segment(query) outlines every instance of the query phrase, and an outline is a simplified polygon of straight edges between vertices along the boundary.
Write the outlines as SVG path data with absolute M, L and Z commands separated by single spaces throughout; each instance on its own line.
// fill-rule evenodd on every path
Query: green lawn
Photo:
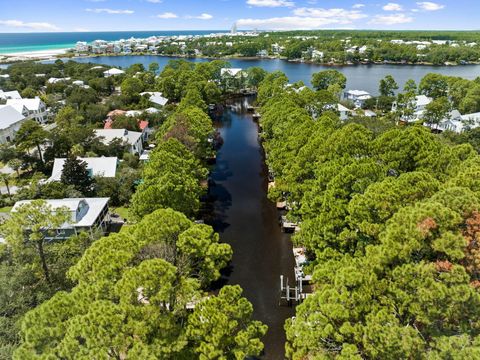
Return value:
M 112 208 L 111 211 L 118 214 L 120 216 L 128 221 L 129 218 L 128 209 L 124 207 L 119 207 L 117 208 Z

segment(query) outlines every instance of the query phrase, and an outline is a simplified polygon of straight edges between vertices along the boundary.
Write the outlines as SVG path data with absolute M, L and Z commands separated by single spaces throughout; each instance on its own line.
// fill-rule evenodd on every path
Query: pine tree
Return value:
M 63 168 L 61 178 L 61 182 L 66 185 L 73 185 L 76 190 L 80 192 L 85 196 L 88 196 L 92 194 L 94 186 L 94 179 L 90 175 L 87 166 L 86 162 L 82 161 L 74 156 L 69 156 L 66 160 Z

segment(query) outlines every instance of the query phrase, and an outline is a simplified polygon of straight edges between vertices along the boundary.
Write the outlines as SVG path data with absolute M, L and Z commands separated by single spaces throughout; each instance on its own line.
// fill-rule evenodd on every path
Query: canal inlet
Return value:
M 294 283 L 294 261 L 290 236 L 282 232 L 278 223 L 278 214 L 275 204 L 267 199 L 268 171 L 265 162 L 265 155 L 258 138 L 258 124 L 252 120 L 252 114 L 246 110 L 253 102 L 253 96 L 234 100 L 214 123 L 223 140 L 223 145 L 217 153 L 216 165 L 212 168 L 209 194 L 213 201 L 212 215 L 208 222 L 219 232 L 221 241 L 230 244 L 233 250 L 233 256 L 230 266 L 225 270 L 219 285 L 240 285 L 244 291 L 243 295 L 254 305 L 254 318 L 268 325 L 269 329 L 263 340 L 266 345 L 262 359 L 283 359 L 285 340 L 284 324 L 286 319 L 294 315 L 294 309 L 284 303 L 280 304 L 280 274 Z

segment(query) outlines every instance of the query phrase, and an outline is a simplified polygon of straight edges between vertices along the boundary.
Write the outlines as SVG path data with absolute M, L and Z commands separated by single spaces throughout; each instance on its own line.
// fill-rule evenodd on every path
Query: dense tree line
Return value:
M 191 67 L 185 62 L 173 61 L 149 89 L 145 81 L 134 81 L 144 69 L 139 66 L 131 68 L 120 82 L 124 100 L 132 106 L 140 106 L 143 100 L 138 93 L 145 90 L 162 90 L 169 77 L 187 77 L 182 86 L 177 86 L 172 112 L 159 124 L 151 141 L 155 145 L 145 166 L 139 166 L 137 158 L 124 157 L 120 176 L 113 179 L 88 177 L 85 163 L 79 160 L 78 155 L 99 155 L 100 143 L 92 134 L 93 126 L 83 124 L 83 116 L 71 106 L 63 107 L 56 116 L 57 131 L 51 133 L 33 122 L 23 129 L 16 148 L 6 147 L 4 156 L 19 156 L 14 150 L 38 148 L 36 170 L 47 171 L 51 159 L 61 153 L 67 156 L 60 182 L 44 183 L 32 176 L 30 185 L 23 190 L 20 196 L 35 200 L 31 205 L 23 206 L 0 229 L 6 241 L 0 248 L 1 254 L 0 283 L 2 294 L 0 298 L 2 333 L 6 337 L 0 344 L 0 356 L 19 358 L 45 358 L 101 357 L 163 359 L 217 358 L 236 359 L 259 355 L 263 349 L 261 339 L 267 330 L 266 326 L 252 319 L 253 309 L 238 286 L 227 286 L 214 293 L 210 285 L 220 277 L 220 271 L 232 258 L 231 246 L 219 243 L 219 237 L 210 226 L 193 222 L 200 206 L 200 198 L 206 188 L 207 162 L 215 153 L 215 132 L 205 104 L 218 101 L 224 93 L 221 81 L 215 77 L 221 63 Z M 100 238 L 83 234 L 63 242 L 53 242 L 45 240 L 68 218 L 67 209 L 52 210 L 41 198 L 61 198 L 66 196 L 108 196 L 114 202 L 130 204 L 131 224 L 119 232 Z M 124 154 L 123 144 L 109 144 L 106 149 Z M 26 288 L 13 296 L 16 285 Z
M 260 85 L 259 100 L 262 106 L 261 124 L 268 165 L 275 177 L 275 186 L 268 195 L 274 200 L 287 200 L 291 209 L 289 216 L 300 222 L 301 231 L 294 236 L 294 242 L 307 248 L 315 292 L 296 308 L 296 316 L 286 323 L 288 357 L 294 359 L 317 358 L 322 359 L 475 358 L 479 356 L 480 329 L 477 322 L 480 297 L 478 289 L 478 251 L 476 241 L 480 201 L 477 183 L 479 155 L 469 144 L 450 145 L 421 125 L 402 127 L 390 126 L 380 130 L 369 123 L 351 121 L 342 123 L 336 114 L 326 109 L 314 119 L 310 114 L 304 98 L 309 92 L 295 92 L 283 86 L 273 88 L 271 80 Z

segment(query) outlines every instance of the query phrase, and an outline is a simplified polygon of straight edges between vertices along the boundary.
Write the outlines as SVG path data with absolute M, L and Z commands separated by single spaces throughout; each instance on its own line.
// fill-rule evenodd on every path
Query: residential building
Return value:
M 116 68 L 112 68 L 103 72 L 105 77 L 115 76 L 124 74 L 126 72 L 124 71 Z
M 35 119 L 38 123 L 43 124 L 47 121 L 48 116 L 46 105 L 39 97 L 36 97 L 32 99 L 8 99 L 6 103 L 8 105 L 10 105 L 16 109 L 20 112 L 22 112 L 23 107 L 27 108 L 29 114 L 27 119 Z
M 86 163 L 88 172 L 90 177 L 98 177 L 113 178 L 116 176 L 116 172 L 118 164 L 118 157 L 87 157 L 85 158 L 77 158 L 81 161 Z M 64 166 L 67 159 L 65 158 L 55 158 L 51 177 L 47 180 L 48 182 L 55 181 L 60 181 Z
M 137 132 L 131 131 L 124 129 L 95 129 L 95 135 L 101 139 L 103 143 L 107 145 L 111 143 L 115 139 L 119 139 L 128 145 L 128 149 L 130 153 L 140 155 L 143 150 L 143 145 L 142 141 L 143 137 L 141 132 Z
M 344 121 L 348 119 L 350 116 L 352 112 L 353 111 L 349 109 L 342 105 L 343 104 L 338 103 L 337 106 L 337 111 L 339 112 L 340 120 Z
M 143 92 L 139 94 L 142 96 L 146 95 L 149 96 L 149 101 L 154 104 L 160 106 L 164 106 L 168 103 L 168 99 L 164 97 L 163 97 L 161 92 Z
M 4 91 L 0 89 L 0 100 L 16 99 L 20 99 L 22 98 L 18 91 L 14 90 L 15 91 Z
M 372 98 L 372 97 L 368 92 L 361 90 L 349 90 L 344 92 L 344 99 L 351 101 L 352 101 L 357 108 L 362 108 L 367 100 Z
M 22 124 L 26 119 L 28 115 L 28 111 L 25 107 L 20 112 L 15 108 L 9 105 L 0 105 L 0 144 L 4 144 L 13 141 L 15 138 L 15 136 Z
M 49 234 L 47 240 L 60 240 L 67 239 L 82 232 L 93 232 L 98 231 L 105 233 L 107 229 L 110 219 L 108 208 L 108 204 L 109 198 L 66 198 L 64 199 L 50 199 L 44 201 L 52 208 L 52 212 L 58 211 L 62 209 L 66 210 L 69 214 L 69 219 L 56 230 L 54 234 Z M 34 200 L 24 200 L 16 203 L 11 212 L 16 212 L 19 208 L 32 202 Z
M 405 122 L 415 122 L 419 120 L 423 117 L 423 113 L 425 112 L 426 106 L 432 102 L 432 98 L 422 95 L 416 96 L 411 105 L 411 107 L 413 110 L 413 114 L 409 116 L 402 116 L 401 120 Z M 392 105 L 392 112 L 396 112 L 398 109 L 398 103 L 395 101 Z
M 243 70 L 242 68 L 221 68 L 220 73 L 221 77 L 227 76 L 234 77 L 238 77 L 242 76 Z

